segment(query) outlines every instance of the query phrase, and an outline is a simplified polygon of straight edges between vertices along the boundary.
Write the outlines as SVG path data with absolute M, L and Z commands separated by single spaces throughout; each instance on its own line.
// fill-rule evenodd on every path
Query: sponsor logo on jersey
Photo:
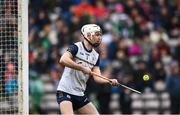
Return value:
M 80 52 L 80 55 L 84 55 L 84 53 L 82 52 Z

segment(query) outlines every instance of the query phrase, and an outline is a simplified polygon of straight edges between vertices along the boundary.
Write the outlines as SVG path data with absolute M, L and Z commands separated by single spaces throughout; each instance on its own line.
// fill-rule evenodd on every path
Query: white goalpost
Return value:
M 18 62 L 20 66 L 19 67 L 19 81 L 19 87 L 22 87 L 20 88 L 19 88 L 18 92 L 19 96 L 18 94 L 19 109 L 18 113 L 21 114 L 29 114 L 29 81 L 28 64 L 28 0 L 18 0 L 18 34 L 19 38 L 20 38 L 18 46 L 19 46 L 18 52 L 19 50 L 19 55 Z
M 0 114 L 29 114 L 29 100 L 28 96 L 29 92 L 28 75 L 28 0 L 0 0 Z

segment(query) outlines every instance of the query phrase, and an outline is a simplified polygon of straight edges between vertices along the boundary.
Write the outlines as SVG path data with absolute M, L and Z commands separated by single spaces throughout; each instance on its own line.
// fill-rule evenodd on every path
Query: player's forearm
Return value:
M 97 83 L 104 84 L 108 83 L 110 82 L 101 78 L 95 77 L 94 75 L 94 79 Z
M 82 71 L 82 66 L 74 62 L 70 57 L 65 54 L 65 55 L 62 56 L 59 62 L 61 64 L 67 67 L 71 68 Z
M 109 83 L 108 81 L 98 77 L 94 76 L 94 80 L 98 83 L 102 84 Z M 93 70 L 94 72 L 100 75 L 101 75 L 101 72 L 99 67 L 95 67 Z

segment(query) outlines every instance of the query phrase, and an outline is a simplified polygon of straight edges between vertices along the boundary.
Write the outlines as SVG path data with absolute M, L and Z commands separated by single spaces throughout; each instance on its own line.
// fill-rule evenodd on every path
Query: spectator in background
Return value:
M 65 23 L 62 27 L 58 27 L 62 30 L 58 31 L 58 33 L 57 34 L 59 42 L 57 42 L 61 44 L 58 44 L 60 48 L 61 47 L 62 47 L 68 44 L 72 44 L 73 41 L 72 36 L 70 33 L 70 31 L 67 25 Z
M 95 17 L 96 15 L 97 19 L 101 19 L 102 17 L 107 15 L 109 13 L 108 9 L 105 5 L 103 1 L 104 0 L 100 0 L 96 1 L 95 5 L 96 3 L 96 7 L 94 9 Z
M 134 40 L 133 44 L 128 48 L 128 54 L 131 56 L 136 56 L 141 54 L 142 52 L 142 47 L 139 42 L 138 40 Z
M 180 67 L 178 62 L 177 61 L 173 61 L 171 64 L 171 72 L 170 76 L 167 77 L 167 91 L 169 92 L 170 96 L 171 108 L 170 106 L 171 114 L 180 114 Z
M 6 99 L 10 106 L 14 106 L 18 104 L 18 102 L 16 97 L 18 94 L 18 79 L 17 81 L 18 75 L 16 74 L 17 70 L 17 66 L 16 68 L 15 63 L 12 63 L 11 61 L 6 63 L 5 73 L 4 77 L 5 75 L 5 95 Z
M 131 91 L 127 89 L 125 89 L 120 87 L 120 93 L 119 102 L 122 112 L 122 114 L 132 114 L 132 110 L 131 105 L 132 104 Z M 135 85 L 133 79 L 133 74 L 130 72 L 126 72 L 122 74 L 121 79 L 121 80 L 123 84 L 128 86 L 132 88 L 135 88 Z
M 73 33 L 77 31 L 81 26 L 81 22 L 79 21 L 81 21 L 79 17 L 75 15 L 72 15 L 71 17 L 71 21 L 69 25 L 71 28 L 69 28 L 70 33 Z M 60 27 L 60 29 L 61 29 L 61 28 Z M 74 39 L 73 38 L 73 40 L 74 40 Z
M 150 39 L 153 44 L 157 44 L 161 39 L 166 42 L 169 40 L 169 37 L 165 31 L 163 27 L 159 26 L 157 26 L 157 28 L 156 26 L 154 30 L 150 32 Z
M 18 83 L 16 77 L 17 77 L 15 73 L 15 65 L 13 63 L 9 63 L 6 65 L 5 76 L 5 90 L 9 97 L 10 96 L 15 92 L 17 93 L 18 91 Z
M 133 69 L 135 69 L 134 72 L 134 81 L 137 88 L 139 90 L 143 92 L 147 89 L 151 91 L 154 89 L 153 85 L 153 81 L 152 76 L 151 79 L 146 82 L 144 82 L 143 78 L 142 80 L 143 75 L 148 74 L 150 76 L 151 76 L 149 72 L 147 68 L 147 66 L 146 62 L 142 60 L 138 60 L 136 63 L 136 67 Z
M 82 0 L 80 4 L 78 4 L 75 8 L 75 12 L 74 13 L 79 17 L 81 17 L 85 15 L 90 15 L 88 14 L 93 15 L 94 15 L 94 6 L 87 1 L 89 0 Z
M 120 76 L 118 74 L 124 73 L 127 72 L 132 72 L 133 70 L 132 66 L 131 65 L 131 64 L 127 58 L 128 58 L 127 55 L 126 55 L 124 50 L 120 49 L 116 52 L 116 59 L 118 60 L 113 61 L 112 65 L 113 67 L 113 75 L 116 76 Z
M 159 49 L 158 51 L 157 48 L 153 48 L 150 53 L 149 56 L 149 60 L 148 58 L 147 65 L 148 69 L 152 71 L 151 68 L 155 67 L 155 64 L 156 62 L 160 62 L 161 61 Z
M 33 109 L 34 110 L 32 110 L 34 114 L 38 114 L 37 113 L 41 114 L 45 113 L 41 108 L 40 103 L 41 105 L 42 98 L 44 94 L 43 84 L 41 80 L 38 78 L 38 74 L 36 72 L 32 71 L 30 71 L 30 97 L 31 101 L 30 102 L 32 103 Z
M 158 61 L 154 63 L 154 67 L 152 69 L 152 74 L 154 78 L 154 79 L 156 82 L 159 81 L 163 81 L 164 82 L 166 78 L 166 73 L 164 69 L 164 67 L 162 63 L 163 62 Z

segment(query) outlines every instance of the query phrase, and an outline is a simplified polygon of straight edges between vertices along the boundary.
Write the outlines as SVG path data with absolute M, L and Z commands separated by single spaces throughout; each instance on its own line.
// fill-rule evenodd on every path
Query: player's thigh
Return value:
M 73 110 L 72 103 L 71 101 L 63 101 L 58 105 L 60 106 L 60 110 L 61 114 L 73 114 Z
M 81 114 L 88 114 L 99 115 L 99 114 L 95 106 L 90 102 L 91 103 L 89 103 L 82 107 L 77 110 L 78 113 Z

